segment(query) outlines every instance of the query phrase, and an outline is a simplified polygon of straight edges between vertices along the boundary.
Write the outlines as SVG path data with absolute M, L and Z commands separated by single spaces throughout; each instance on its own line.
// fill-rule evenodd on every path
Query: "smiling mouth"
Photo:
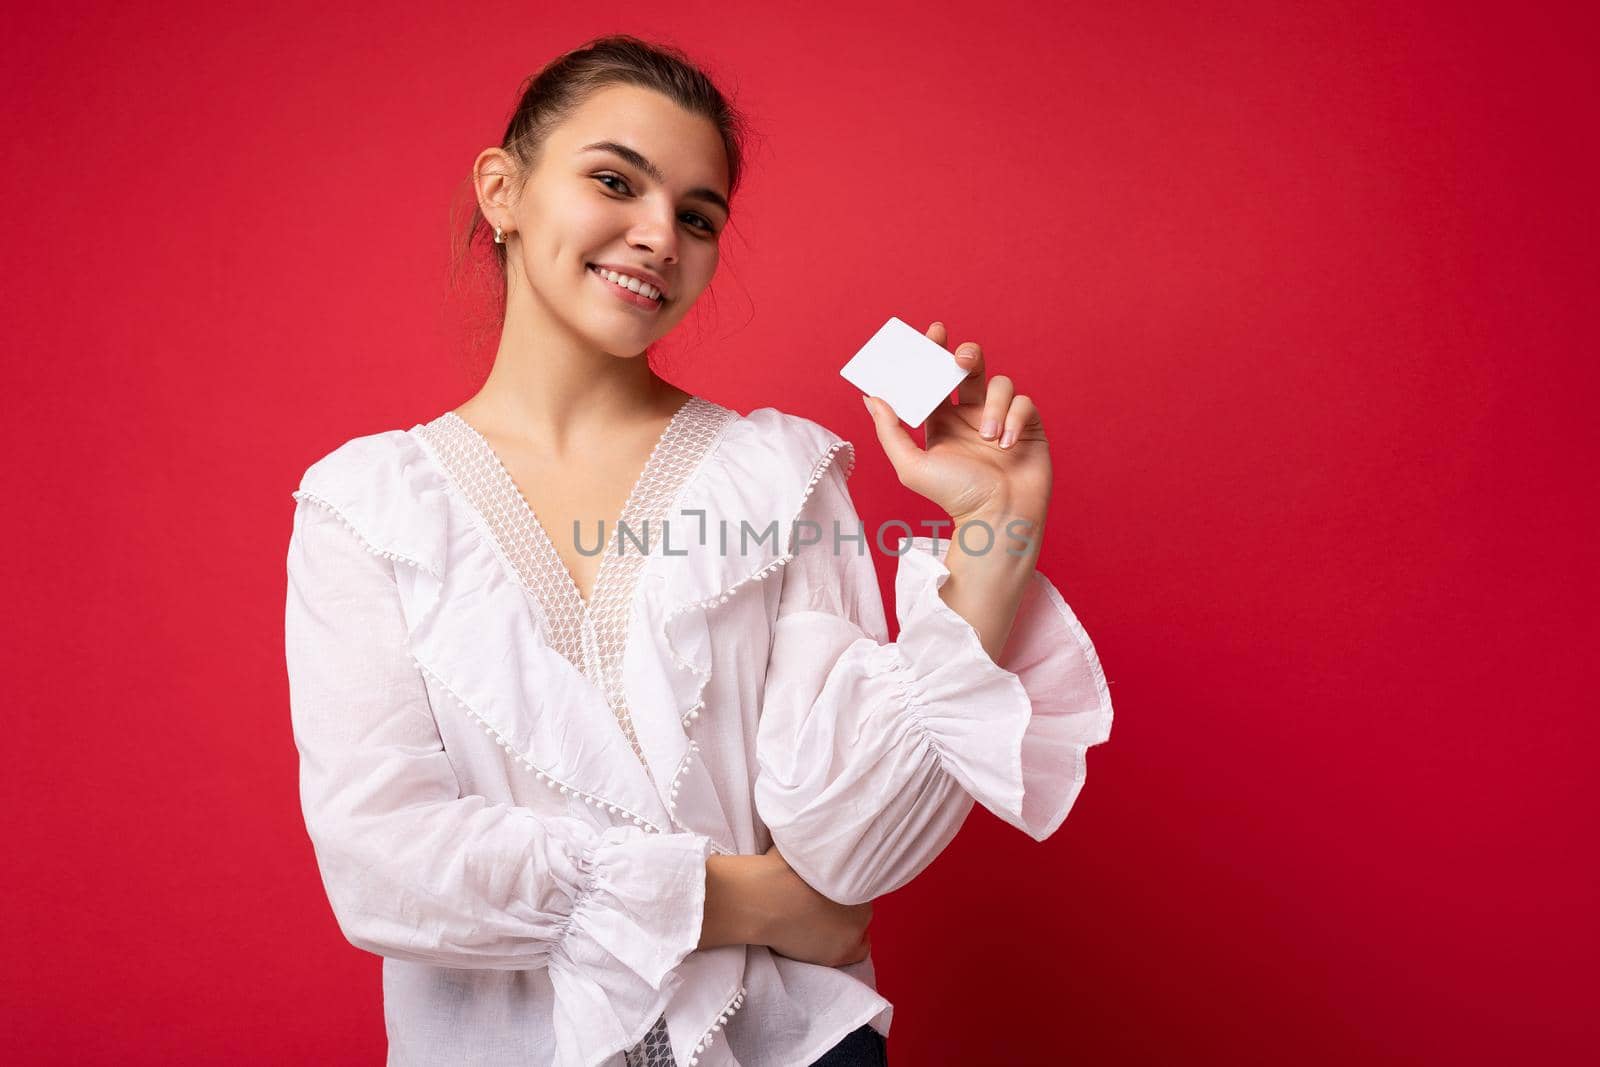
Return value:
M 619 285 L 604 276 L 595 264 L 586 264 L 586 270 L 594 274 L 620 297 L 640 307 L 648 309 L 658 309 L 668 301 L 664 296 L 659 298 L 650 298 L 641 293 L 635 292 L 626 286 Z

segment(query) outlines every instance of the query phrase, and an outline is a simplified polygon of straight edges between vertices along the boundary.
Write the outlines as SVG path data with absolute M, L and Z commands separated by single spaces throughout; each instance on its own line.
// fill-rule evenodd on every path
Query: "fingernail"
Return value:
M 869 397 L 863 395 L 861 399 L 862 399 L 864 406 L 869 413 L 872 413 L 872 406 Z
M 997 425 L 996 421 L 991 419 L 983 421 L 980 432 L 980 436 L 985 439 L 992 439 L 995 435 L 997 431 Z
M 937 321 L 931 324 L 930 329 L 935 327 L 939 327 L 943 325 L 942 322 Z
M 1000 442 L 1001 448 L 1008 448 L 1015 442 L 1016 432 L 1008 429 L 1002 437 Z

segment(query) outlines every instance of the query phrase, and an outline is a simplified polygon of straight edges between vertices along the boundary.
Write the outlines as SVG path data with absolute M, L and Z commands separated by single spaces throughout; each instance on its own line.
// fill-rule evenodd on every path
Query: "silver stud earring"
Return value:
M 499 244 L 505 244 L 505 238 L 501 225 L 496 225 L 494 241 Z

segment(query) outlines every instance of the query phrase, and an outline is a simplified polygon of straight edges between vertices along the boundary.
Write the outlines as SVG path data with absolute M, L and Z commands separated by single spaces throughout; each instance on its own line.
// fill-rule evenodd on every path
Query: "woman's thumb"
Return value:
M 863 396 L 863 400 L 873 420 L 878 439 L 890 461 L 902 478 L 910 473 L 922 451 L 904 427 L 892 408 L 886 401 L 874 396 Z

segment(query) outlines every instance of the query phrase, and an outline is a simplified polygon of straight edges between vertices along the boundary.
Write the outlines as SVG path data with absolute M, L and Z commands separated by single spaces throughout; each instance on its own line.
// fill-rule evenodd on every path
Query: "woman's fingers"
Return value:
M 999 443 L 1001 448 L 1010 448 L 1027 428 L 1038 428 L 1041 424 L 1038 411 L 1031 398 L 1025 395 L 1015 395 L 1011 400 L 1005 419 Z
M 986 376 L 986 362 L 981 344 L 969 341 L 957 346 L 953 353 L 958 365 L 967 371 L 967 376 L 959 383 L 956 391 L 955 406 L 969 408 L 961 417 L 970 426 L 975 420 L 981 438 L 996 442 L 1000 448 L 1010 448 L 1030 424 L 1038 425 L 1038 413 L 1030 398 L 1016 395 L 1014 382 L 1006 375 Z M 947 348 L 948 330 L 942 322 L 934 322 L 925 335 Z
M 958 346 L 954 353 L 958 365 L 967 371 L 967 376 L 957 385 L 957 405 L 963 406 L 983 404 L 986 396 L 985 363 L 981 347 L 978 343 L 968 341 Z
M 969 375 L 959 383 L 955 401 L 955 405 L 976 405 L 984 400 L 984 362 L 981 347 L 977 342 L 965 342 L 952 352 L 958 363 Z M 941 322 L 933 322 L 925 333 L 928 338 L 948 349 L 948 328 Z
M 999 437 L 1014 395 L 1014 386 L 1011 379 L 1004 375 L 996 375 L 989 379 L 986 394 L 981 400 L 983 412 L 979 430 L 980 436 L 986 440 L 995 440 Z

